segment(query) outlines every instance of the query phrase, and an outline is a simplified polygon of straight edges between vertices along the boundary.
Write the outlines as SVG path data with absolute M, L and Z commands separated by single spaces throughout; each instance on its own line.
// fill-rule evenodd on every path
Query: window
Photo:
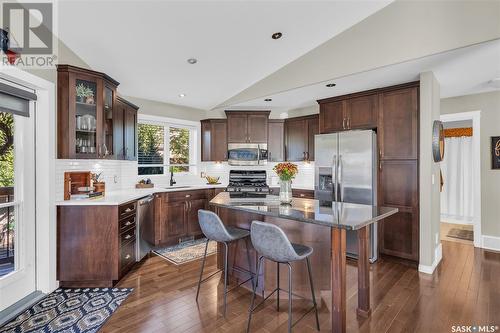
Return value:
M 192 167 L 195 163 L 193 144 L 194 128 L 171 124 L 139 123 L 138 128 L 138 175 L 164 175 L 171 171 L 176 172 L 188 172 L 192 171 Z

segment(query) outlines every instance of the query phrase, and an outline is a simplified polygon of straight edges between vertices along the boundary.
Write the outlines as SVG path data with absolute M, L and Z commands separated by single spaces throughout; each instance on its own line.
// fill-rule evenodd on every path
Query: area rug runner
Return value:
M 45 297 L 28 309 L 22 313 L 13 320 L 0 328 L 0 333 L 23 333 L 27 332 L 66 333 L 89 333 L 97 332 L 104 324 L 133 290 L 132 288 L 98 288 L 64 289 L 60 288 Z
M 451 228 L 446 236 L 449 237 L 466 240 L 473 241 L 473 231 L 471 230 L 466 230 L 455 228 Z
M 153 252 L 158 255 L 177 265 L 179 265 L 199 259 L 203 257 L 205 248 L 206 238 L 202 238 L 197 240 L 187 241 L 177 245 L 164 248 L 156 248 Z M 216 253 L 217 249 L 217 243 L 210 240 L 207 252 L 207 256 L 211 255 Z

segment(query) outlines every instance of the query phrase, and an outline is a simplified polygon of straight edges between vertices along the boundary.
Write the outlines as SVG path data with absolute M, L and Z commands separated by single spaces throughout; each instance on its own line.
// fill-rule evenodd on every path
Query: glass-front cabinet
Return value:
M 114 153 L 114 133 L 115 129 L 113 108 L 115 103 L 116 88 L 119 83 L 103 73 L 88 70 L 68 65 L 58 65 L 58 72 L 58 145 L 58 158 L 83 159 L 115 158 Z

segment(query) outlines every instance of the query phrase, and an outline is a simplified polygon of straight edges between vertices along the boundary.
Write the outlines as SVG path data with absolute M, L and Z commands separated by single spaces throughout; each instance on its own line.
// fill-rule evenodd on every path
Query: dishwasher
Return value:
M 137 219 L 136 226 L 136 262 L 141 261 L 151 250 L 151 245 L 147 242 L 143 236 L 144 233 L 153 228 L 154 218 L 154 195 L 150 195 L 138 201 Z

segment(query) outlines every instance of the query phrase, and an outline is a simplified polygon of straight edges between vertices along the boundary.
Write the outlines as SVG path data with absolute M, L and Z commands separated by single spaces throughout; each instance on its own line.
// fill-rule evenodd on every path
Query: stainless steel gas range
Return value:
M 264 197 L 270 192 L 269 187 L 266 182 L 267 177 L 265 170 L 230 170 L 229 179 L 229 183 L 226 189 L 227 192 L 229 192 L 231 197 Z

